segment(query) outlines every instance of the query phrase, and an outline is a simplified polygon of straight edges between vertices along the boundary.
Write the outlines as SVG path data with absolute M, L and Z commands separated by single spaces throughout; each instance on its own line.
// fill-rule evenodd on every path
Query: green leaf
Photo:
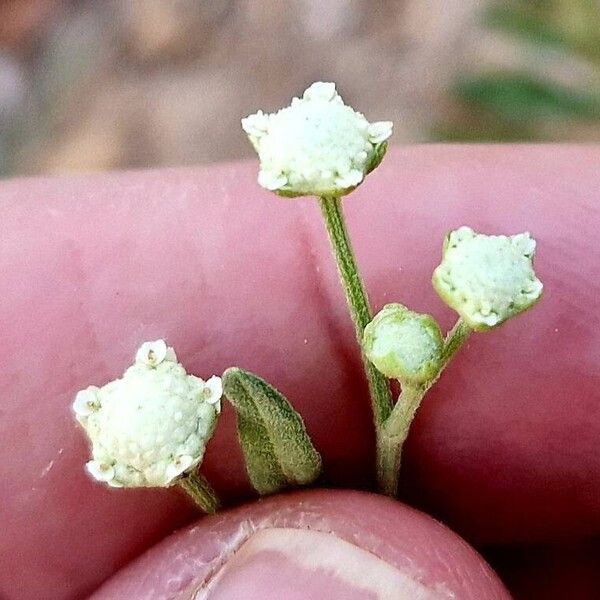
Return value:
M 577 119 L 586 120 L 600 117 L 600 102 L 597 97 L 556 84 L 539 80 L 525 73 L 499 73 L 480 75 L 464 79 L 458 83 L 456 90 L 459 97 L 465 102 L 496 113 L 500 118 L 515 122 L 524 122 L 551 118 L 558 119 Z
M 321 457 L 314 447 L 306 431 L 303 421 L 283 395 L 258 376 L 238 368 L 229 368 L 223 375 L 224 394 L 236 410 L 238 433 L 245 459 L 247 472 L 255 489 L 262 495 L 278 492 L 284 488 L 310 484 L 320 475 L 322 466 Z

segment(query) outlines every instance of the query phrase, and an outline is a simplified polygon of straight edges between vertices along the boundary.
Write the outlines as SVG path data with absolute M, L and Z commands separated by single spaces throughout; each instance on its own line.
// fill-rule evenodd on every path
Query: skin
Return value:
M 108 490 L 90 481 L 82 471 L 88 448 L 68 409 L 77 390 L 90 384 L 101 384 L 120 375 L 141 341 L 165 337 L 188 370 L 205 378 L 235 364 L 258 373 L 283 391 L 301 414 L 323 457 L 329 486 L 366 487 L 372 486 L 373 440 L 369 409 L 355 342 L 315 201 L 280 199 L 257 187 L 255 163 L 204 168 L 14 181 L 0 184 L 0 330 L 2 334 L 0 429 L 0 598 L 74 598 L 90 591 L 122 565 L 192 517 L 194 508 L 176 490 Z M 599 147 L 478 147 L 425 146 L 392 149 L 382 165 L 345 203 L 349 226 L 374 307 L 395 301 L 434 315 L 446 329 L 454 318 L 433 292 L 429 277 L 439 261 L 444 233 L 465 223 L 488 234 L 530 231 L 539 242 L 536 269 L 547 294 L 538 307 L 491 333 L 474 335 L 424 402 L 411 431 L 403 463 L 401 498 L 441 519 L 474 545 L 567 544 L 571 548 L 600 533 L 600 421 L 598 417 L 600 256 L 596 240 L 600 225 Z M 230 503 L 250 494 L 236 440 L 233 414 L 226 408 L 202 470 Z
M 302 600 L 327 597 L 362 600 L 366 598 L 435 600 L 454 597 L 477 600 L 508 600 L 509 596 L 493 572 L 470 547 L 444 527 L 426 516 L 386 497 L 352 491 L 315 490 L 277 496 L 202 520 L 199 524 L 175 534 L 131 564 L 93 595 L 93 600 L 158 597 L 205 598 L 220 600 L 239 598 Z

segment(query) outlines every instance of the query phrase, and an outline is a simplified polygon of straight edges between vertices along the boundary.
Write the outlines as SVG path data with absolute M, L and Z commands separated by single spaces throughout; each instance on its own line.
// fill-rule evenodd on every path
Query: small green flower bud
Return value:
M 436 321 L 429 315 L 416 313 L 399 304 L 387 304 L 364 329 L 363 348 L 368 358 L 380 372 L 390 378 L 394 378 L 403 382 L 416 384 L 425 382 L 435 376 L 439 368 L 444 341 L 441 331 Z
M 475 330 L 482 331 L 498 326 L 509 318 L 520 313 L 534 305 L 541 297 L 543 286 L 534 273 L 533 264 L 536 242 L 526 233 L 511 236 L 478 234 L 468 227 L 462 227 L 446 236 L 443 249 L 443 260 L 433 273 L 432 284 L 440 296 L 451 308 L 458 312 L 465 323 Z

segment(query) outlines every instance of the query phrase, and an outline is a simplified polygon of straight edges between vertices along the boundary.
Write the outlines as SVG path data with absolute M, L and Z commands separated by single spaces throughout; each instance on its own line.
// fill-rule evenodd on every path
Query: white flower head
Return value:
M 161 340 L 143 344 L 136 355 L 136 362 L 127 369 L 122 377 L 99 388 L 91 387 L 78 393 L 73 406 L 77 418 L 90 439 L 92 458 L 85 467 L 92 477 L 113 487 L 160 487 L 169 486 L 186 473 L 197 467 L 203 457 L 206 445 L 213 433 L 219 412 L 222 387 L 220 377 L 213 376 L 207 382 L 186 372 L 182 365 L 177 362 L 173 350 Z
M 443 346 L 443 337 L 438 324 L 431 316 L 414 312 L 399 304 L 387 304 L 364 329 L 363 347 L 367 356 L 379 371 L 388 377 L 411 383 L 422 383 L 435 376 L 439 369 Z
M 458 312 L 467 325 L 476 330 L 486 330 L 499 325 L 511 317 L 533 306 L 541 298 L 543 285 L 534 273 L 533 264 L 536 242 L 526 233 L 511 236 L 478 234 L 468 227 L 462 227 L 447 236 L 444 245 L 442 263 L 435 269 L 432 281 L 437 292 L 448 305 Z
M 388 140 L 392 133 L 392 123 L 388 121 L 369 123 L 364 116 L 345 104 L 337 92 L 334 83 L 315 82 L 307 89 L 301 98 L 294 98 L 289 106 L 271 114 L 266 114 L 261 111 L 242 119 L 242 125 L 260 158 L 259 185 L 285 196 L 322 195 L 341 195 L 349 192 L 361 183 L 366 175 L 377 166 L 383 157 Z

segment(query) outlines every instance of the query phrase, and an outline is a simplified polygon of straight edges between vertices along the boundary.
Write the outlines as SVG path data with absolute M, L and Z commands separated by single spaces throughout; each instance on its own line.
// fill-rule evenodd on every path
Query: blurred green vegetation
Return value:
M 450 94 L 454 104 L 447 119 L 432 130 L 432 138 L 443 141 L 548 141 L 561 138 L 562 131 L 569 135 L 569 128 L 591 126 L 589 140 L 600 134 L 600 1 L 592 0 L 505 0 L 493 3 L 483 14 L 483 27 L 505 36 L 516 45 L 525 58 L 517 68 L 463 74 L 456 82 Z M 539 69 L 544 56 L 575 65 L 583 63 L 593 75 L 581 81 L 564 81 L 565 77 L 557 77 L 552 68 Z M 526 56 L 533 57 L 528 66 Z

